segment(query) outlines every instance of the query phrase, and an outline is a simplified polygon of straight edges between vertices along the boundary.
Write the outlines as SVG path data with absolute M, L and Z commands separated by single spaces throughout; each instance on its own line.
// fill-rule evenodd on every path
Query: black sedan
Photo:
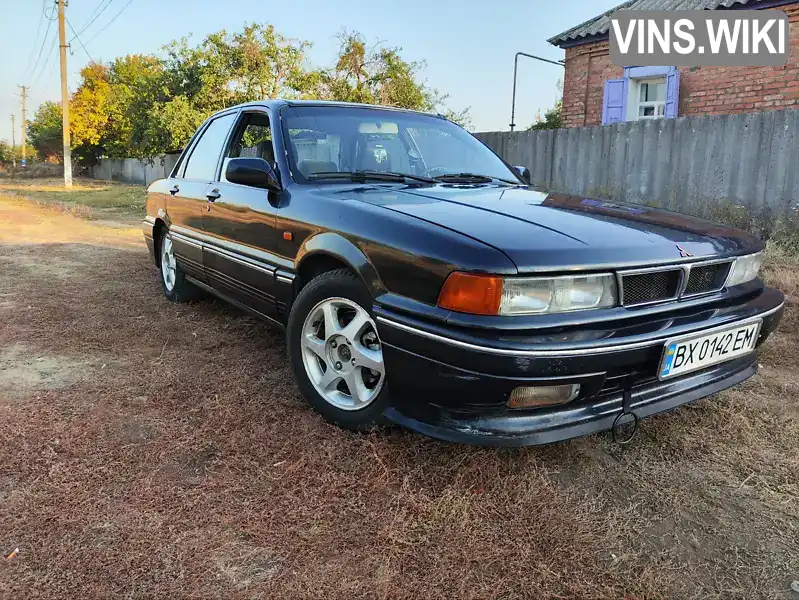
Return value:
M 173 301 L 188 299 L 201 289 L 286 329 L 290 362 L 302 395 L 329 421 L 357 431 L 389 421 L 444 440 L 491 445 L 522 445 L 546 443 L 618 427 L 720 391 L 752 376 L 758 367 L 755 350 L 777 326 L 783 311 L 784 296 L 758 279 L 764 245 L 748 233 L 666 211 L 587 198 L 542 193 L 529 186 L 524 168 L 510 166 L 458 125 L 438 116 L 388 108 L 323 102 L 265 101 L 234 107 L 210 117 L 195 134 L 169 177 L 149 186 L 144 234 L 161 274 L 162 291 Z

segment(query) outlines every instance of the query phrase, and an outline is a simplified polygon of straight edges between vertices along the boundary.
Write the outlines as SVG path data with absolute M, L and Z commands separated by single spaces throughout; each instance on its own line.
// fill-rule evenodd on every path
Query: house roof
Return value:
M 750 3 L 754 4 L 759 0 L 629 0 L 602 14 L 549 39 L 549 43 L 559 46 L 588 37 L 603 36 L 608 33 L 610 25 L 610 16 L 619 9 L 634 10 L 714 10 L 720 8 L 728 8 L 737 4 L 745 5 Z

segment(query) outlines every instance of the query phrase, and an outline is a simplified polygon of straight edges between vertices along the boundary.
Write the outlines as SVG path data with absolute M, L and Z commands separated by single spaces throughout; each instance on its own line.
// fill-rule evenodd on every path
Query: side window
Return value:
M 228 161 L 233 158 L 263 158 L 275 169 L 275 159 L 272 134 L 268 115 L 263 112 L 244 114 L 232 137 L 223 161 L 221 180 L 226 181 L 225 174 Z
M 234 113 L 214 119 L 205 130 L 191 152 L 185 170 L 184 178 L 206 181 L 212 181 L 216 179 L 216 170 L 219 157 L 230 129 L 236 116 Z

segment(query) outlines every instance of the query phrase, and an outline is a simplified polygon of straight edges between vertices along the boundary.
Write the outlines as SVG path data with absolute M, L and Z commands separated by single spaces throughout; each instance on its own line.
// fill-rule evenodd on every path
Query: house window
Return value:
M 665 114 L 666 90 L 666 78 L 660 79 L 634 80 L 631 90 L 633 96 L 633 100 L 630 104 L 632 114 L 628 113 L 628 120 L 634 120 L 663 118 Z
M 623 78 L 605 81 L 602 111 L 602 124 L 609 124 L 646 119 L 674 118 L 678 117 L 680 72 L 676 67 L 625 67 Z

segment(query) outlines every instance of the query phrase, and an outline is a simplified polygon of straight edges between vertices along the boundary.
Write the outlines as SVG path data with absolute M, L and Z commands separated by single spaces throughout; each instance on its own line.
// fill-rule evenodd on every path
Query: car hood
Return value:
M 520 272 L 545 271 L 554 267 L 573 269 L 647 265 L 740 254 L 761 249 L 762 245 L 757 238 L 745 232 L 684 215 L 645 206 L 590 199 L 579 196 L 541 193 L 531 188 L 497 186 L 439 185 L 431 187 L 370 186 L 359 190 L 357 199 L 436 224 L 471 237 L 502 251 L 515 263 Z

